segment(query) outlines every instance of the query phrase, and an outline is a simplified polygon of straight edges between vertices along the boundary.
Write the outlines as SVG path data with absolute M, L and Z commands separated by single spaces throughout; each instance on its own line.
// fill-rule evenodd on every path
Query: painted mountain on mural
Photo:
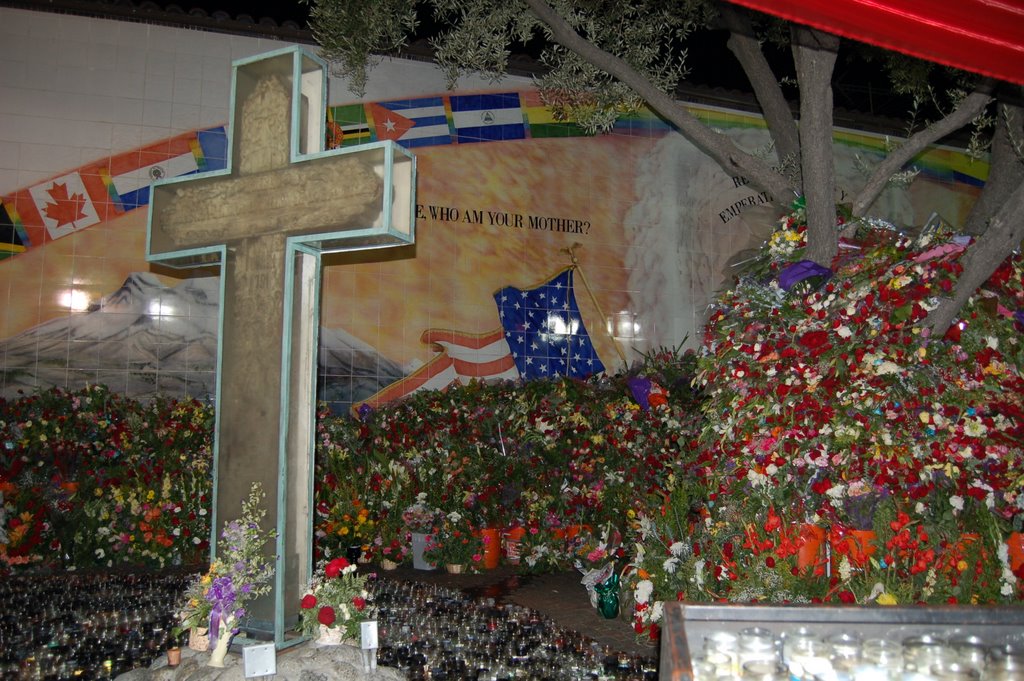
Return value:
M 155 275 L 139 271 L 130 275 L 119 289 L 85 311 L 48 321 L 0 342 L 0 353 L 7 356 L 1 395 L 7 399 L 57 385 L 75 390 L 89 384 L 101 384 L 135 399 L 147 400 L 159 395 L 212 401 L 216 388 L 217 329 L 219 309 L 219 280 L 214 277 L 188 279 L 173 287 L 164 286 Z M 317 397 L 338 413 L 406 375 L 401 365 L 380 356 L 376 350 L 340 329 L 321 329 L 318 359 Z

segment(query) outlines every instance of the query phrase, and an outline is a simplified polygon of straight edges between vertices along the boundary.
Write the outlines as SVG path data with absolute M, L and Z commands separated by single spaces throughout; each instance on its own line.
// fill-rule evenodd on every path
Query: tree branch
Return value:
M 722 3 L 720 10 L 724 26 L 731 32 L 727 46 L 740 63 L 753 89 L 775 144 L 779 160 L 784 164 L 787 159 L 798 162 L 800 151 L 799 135 L 793 112 L 783 94 L 777 78 L 764 55 L 759 42 L 753 35 L 753 29 L 747 16 L 728 3 Z
M 652 108 L 677 127 L 687 139 L 719 163 L 726 173 L 741 175 L 768 192 L 782 205 L 788 205 L 796 187 L 764 161 L 743 151 L 725 136 L 711 130 L 681 104 L 659 89 L 628 63 L 584 39 L 544 0 L 522 0 L 550 30 L 553 39 L 585 60 L 608 73 L 632 89 Z
M 953 112 L 912 136 L 896 149 L 891 152 L 875 169 L 865 185 L 854 200 L 852 210 L 854 216 L 863 216 L 885 188 L 889 180 L 907 163 L 915 156 L 933 143 L 966 125 L 978 115 L 992 100 L 993 83 L 987 79 L 960 103 Z
M 941 338 L 958 315 L 962 307 L 977 290 L 992 274 L 1011 251 L 1019 246 L 1024 238 L 1024 220 L 1019 219 L 1024 207 L 1024 183 L 1020 183 L 993 218 L 988 228 L 960 259 L 964 269 L 953 290 L 952 297 L 941 299 L 939 306 L 932 310 L 922 322 L 922 326 L 928 333 L 930 338 Z

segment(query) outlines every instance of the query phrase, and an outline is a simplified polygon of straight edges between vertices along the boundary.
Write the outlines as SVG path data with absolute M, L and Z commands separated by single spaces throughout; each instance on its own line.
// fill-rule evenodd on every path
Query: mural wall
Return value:
M 564 371 L 585 371 L 581 362 L 616 370 L 651 348 L 696 343 L 706 307 L 717 290 L 728 285 L 731 266 L 767 237 L 779 215 L 769 196 L 726 174 L 650 112 L 621 120 L 610 134 L 586 138 L 572 122 L 554 122 L 527 81 L 511 78 L 496 85 L 468 80 L 450 93 L 436 69 L 418 62 L 388 61 L 375 71 L 365 100 L 356 102 L 342 81 L 331 78 L 327 144 L 336 147 L 389 138 L 413 150 L 418 159 L 416 247 L 383 253 L 327 256 L 324 272 L 319 390 L 335 407 L 473 376 L 542 375 L 560 365 L 530 359 L 530 346 L 545 340 L 510 335 L 508 295 L 518 295 L 538 307 L 570 264 L 578 314 L 565 319 L 593 349 L 569 354 Z M 277 42 L 180 29 L 0 8 L 0 301 L 0 396 L 53 385 L 73 387 L 99 382 L 141 399 L 160 393 L 208 398 L 214 391 L 219 286 L 216 270 L 176 271 L 150 265 L 144 259 L 148 185 L 153 179 L 224 168 L 231 60 L 283 47 Z M 954 224 L 962 222 L 987 169 L 952 150 L 937 148 L 919 160 L 920 174 L 908 190 L 889 190 L 874 211 L 898 225 L 920 225 L 935 211 Z M 842 130 L 836 136 L 841 190 L 850 194 L 882 153 L 884 139 Z M 768 140 L 758 117 L 703 107 L 694 111 L 749 150 L 768 153 Z

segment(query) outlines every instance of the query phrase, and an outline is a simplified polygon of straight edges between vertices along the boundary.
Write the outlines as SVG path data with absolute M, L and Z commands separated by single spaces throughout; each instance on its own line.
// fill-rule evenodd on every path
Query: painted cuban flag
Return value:
M 518 92 L 507 93 L 452 96 L 449 99 L 457 143 L 466 143 L 526 139 L 526 126 L 524 122 L 524 116 Z
M 451 143 L 451 138 L 445 105 L 442 97 L 430 97 L 417 99 L 401 100 L 367 105 L 378 140 L 393 140 L 407 148 Z
M 528 379 L 561 376 L 584 378 L 604 370 L 604 366 L 600 359 L 585 327 L 573 291 L 573 268 L 569 267 L 545 283 L 530 289 L 521 289 L 510 286 L 502 289 L 494 295 L 502 325 L 516 366 L 523 377 Z

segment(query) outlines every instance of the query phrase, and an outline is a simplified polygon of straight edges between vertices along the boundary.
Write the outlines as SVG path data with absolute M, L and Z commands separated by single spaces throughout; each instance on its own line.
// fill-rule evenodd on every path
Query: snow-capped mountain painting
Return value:
M 158 395 L 173 397 L 189 396 L 212 402 L 215 393 L 220 281 L 215 277 L 188 279 L 173 287 L 165 287 L 154 274 L 139 271 L 129 276 L 120 288 L 86 310 L 44 323 L 0 342 L 0 351 L 6 358 L 1 395 L 8 398 L 56 385 L 74 390 L 89 384 L 103 384 L 134 399 L 150 399 Z M 380 356 L 375 349 L 341 330 L 321 328 L 318 358 L 318 399 L 328 402 L 337 414 L 347 410 L 351 403 L 365 398 L 406 375 L 400 365 Z

